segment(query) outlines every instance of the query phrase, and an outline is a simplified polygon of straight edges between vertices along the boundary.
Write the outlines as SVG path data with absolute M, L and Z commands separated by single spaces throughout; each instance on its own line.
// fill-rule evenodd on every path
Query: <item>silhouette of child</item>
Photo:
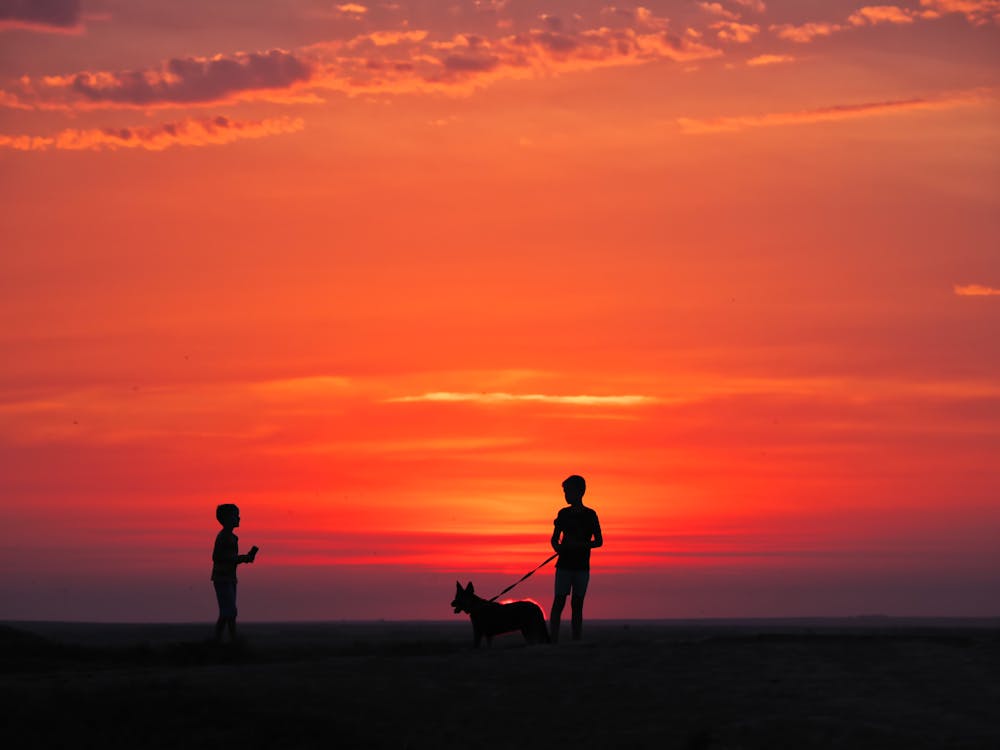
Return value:
M 556 566 L 554 599 L 550 616 L 551 639 L 553 643 L 558 642 L 560 620 L 567 596 L 571 594 L 572 630 L 573 641 L 582 637 L 583 605 L 589 581 L 590 551 L 603 545 L 603 538 L 597 513 L 592 509 L 584 506 L 582 500 L 586 490 L 586 482 L 582 476 L 570 475 L 562 484 L 565 500 L 570 506 L 560 510 L 555 520 L 551 543 L 553 549 L 559 556 Z
M 212 556 L 213 564 L 211 579 L 213 581 L 219 607 L 219 617 L 215 627 L 215 641 L 221 643 L 224 630 L 228 629 L 231 641 L 236 642 L 236 621 L 237 613 L 236 600 L 237 582 L 236 569 L 238 564 L 253 563 L 258 549 L 255 545 L 246 555 L 238 554 L 238 538 L 232 530 L 240 525 L 239 508 L 234 504 L 229 503 L 219 505 L 216 510 L 216 517 L 223 528 L 216 537 Z

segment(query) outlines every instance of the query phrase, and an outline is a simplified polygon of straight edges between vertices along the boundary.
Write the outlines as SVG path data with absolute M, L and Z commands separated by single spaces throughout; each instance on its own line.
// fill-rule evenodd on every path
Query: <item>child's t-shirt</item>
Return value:
M 563 540 L 584 543 L 588 542 L 600 533 L 600 526 L 597 514 L 593 509 L 583 506 L 576 507 L 570 506 L 560 510 L 554 522 L 555 529 L 562 532 Z M 560 554 L 556 564 L 557 568 L 573 570 L 589 570 L 590 552 L 590 547 L 568 548 Z
M 237 578 L 236 573 L 238 554 L 238 537 L 230 531 L 223 529 L 217 535 L 212 555 L 213 565 L 211 580 L 236 582 Z

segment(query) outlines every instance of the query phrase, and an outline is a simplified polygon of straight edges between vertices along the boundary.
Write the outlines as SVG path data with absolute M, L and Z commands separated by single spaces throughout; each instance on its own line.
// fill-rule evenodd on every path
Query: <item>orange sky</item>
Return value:
M 1000 469 L 1000 1 L 923 0 L 889 4 L 736 0 L 713 2 L 399 2 L 60 0 L 35 10 L 0 2 L 0 619 L 213 620 L 216 607 L 208 578 L 217 502 L 241 505 L 243 546 L 260 545 L 258 563 L 241 575 L 241 619 L 447 618 L 456 577 L 491 596 L 545 558 L 565 475 L 584 474 L 607 541 L 595 555 L 589 616 L 1000 615 Z M 550 568 L 515 590 L 548 604 Z

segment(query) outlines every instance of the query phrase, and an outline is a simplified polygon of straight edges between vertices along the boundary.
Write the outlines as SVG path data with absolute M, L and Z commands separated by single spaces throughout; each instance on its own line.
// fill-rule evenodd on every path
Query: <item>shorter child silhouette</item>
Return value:
M 236 569 L 238 564 L 253 563 L 258 549 L 254 545 L 246 555 L 238 554 L 238 538 L 232 530 L 240 525 L 239 508 L 234 504 L 228 503 L 219 505 L 216 510 L 216 518 L 223 527 L 216 537 L 212 556 L 213 566 L 211 578 L 213 582 L 219 607 L 219 616 L 215 628 L 215 642 L 221 642 L 224 630 L 228 629 L 231 641 L 236 642 L 236 621 L 237 613 L 236 600 L 237 582 Z

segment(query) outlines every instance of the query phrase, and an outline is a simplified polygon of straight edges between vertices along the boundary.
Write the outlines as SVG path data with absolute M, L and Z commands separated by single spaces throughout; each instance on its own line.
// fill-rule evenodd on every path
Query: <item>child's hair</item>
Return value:
M 238 506 L 232 503 L 225 503 L 217 506 L 216 511 L 216 518 L 220 524 L 225 525 L 226 519 L 239 512 Z
M 586 487 L 585 479 L 579 475 L 571 475 L 562 482 L 562 487 L 567 490 L 576 491 L 581 496 L 585 493 Z

